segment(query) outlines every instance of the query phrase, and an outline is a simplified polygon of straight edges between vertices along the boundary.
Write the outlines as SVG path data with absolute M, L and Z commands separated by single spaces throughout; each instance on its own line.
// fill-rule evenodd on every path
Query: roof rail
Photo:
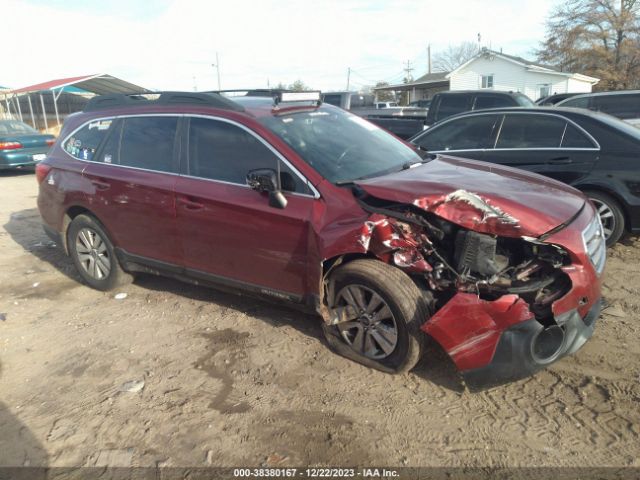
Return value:
M 108 109 L 126 106 L 153 105 L 172 105 L 181 104 L 210 106 L 217 108 L 238 111 L 244 111 L 243 107 L 237 103 L 215 92 L 179 92 L 172 91 L 168 92 L 155 92 L 143 95 L 139 94 L 130 95 L 124 94 L 114 94 L 97 96 L 90 99 L 84 108 L 84 112 Z M 144 95 L 159 95 L 158 99 L 149 99 Z

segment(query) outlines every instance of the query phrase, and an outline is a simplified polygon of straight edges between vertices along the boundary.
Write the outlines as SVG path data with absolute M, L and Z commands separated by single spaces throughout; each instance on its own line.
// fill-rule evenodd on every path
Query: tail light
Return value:
M 36 165 L 35 171 L 36 177 L 38 184 L 40 184 L 44 181 L 51 170 L 51 166 L 44 163 L 40 163 Z
M 7 142 L 0 142 L 0 151 L 9 150 L 15 150 L 20 149 L 24 146 L 19 142 L 11 141 Z
M 51 146 L 50 147 L 54 145 L 56 140 L 55 139 L 55 138 L 51 139 L 47 139 L 46 142 L 47 146 Z

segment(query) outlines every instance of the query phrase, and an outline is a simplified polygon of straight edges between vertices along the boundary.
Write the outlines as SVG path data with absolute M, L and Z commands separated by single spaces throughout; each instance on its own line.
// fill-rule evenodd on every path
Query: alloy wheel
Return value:
M 108 250 L 105 242 L 102 238 L 95 230 L 85 227 L 78 232 L 75 243 L 77 256 L 80 264 L 87 274 L 96 280 L 101 280 L 109 276 L 111 269 L 111 263 Z
M 398 342 L 398 330 L 395 318 L 388 305 L 379 294 L 369 288 L 362 285 L 351 284 L 341 289 L 336 298 L 336 306 L 351 306 L 358 314 L 358 319 L 340 323 L 337 326 L 343 339 L 356 352 L 369 358 L 379 360 L 387 357 L 393 353 Z
M 616 228 L 616 218 L 610 206 L 598 199 L 590 198 L 590 199 L 595 206 L 601 221 L 605 238 L 607 241 Z

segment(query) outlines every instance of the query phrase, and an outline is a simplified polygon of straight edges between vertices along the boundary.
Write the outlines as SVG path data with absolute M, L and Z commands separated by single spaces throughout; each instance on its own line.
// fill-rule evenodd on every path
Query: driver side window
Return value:
M 251 170 L 268 168 L 276 170 L 280 161 L 282 190 L 310 194 L 310 190 L 297 175 L 280 160 L 275 154 L 253 135 L 238 126 L 222 121 L 204 118 L 192 117 L 189 122 L 188 149 L 188 175 L 196 177 L 222 181 L 237 184 L 246 185 L 246 175 Z

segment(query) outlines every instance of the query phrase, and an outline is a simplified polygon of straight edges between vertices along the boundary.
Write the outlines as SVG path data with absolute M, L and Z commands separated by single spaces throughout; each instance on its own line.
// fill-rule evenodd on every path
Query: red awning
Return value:
M 150 93 L 150 90 L 144 88 L 125 81 L 107 74 L 95 74 L 54 80 L 3 92 L 7 94 L 14 94 L 29 93 L 47 90 L 53 90 L 69 86 L 73 86 L 98 95 L 110 94 L 114 93 L 133 94 Z

